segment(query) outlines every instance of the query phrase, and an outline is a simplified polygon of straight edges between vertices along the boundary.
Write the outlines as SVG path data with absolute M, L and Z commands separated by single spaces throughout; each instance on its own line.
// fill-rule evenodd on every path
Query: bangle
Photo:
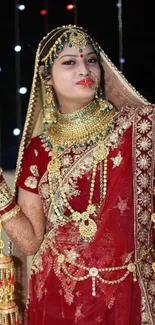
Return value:
M 0 176 L 1 176 L 3 172 L 2 168 L 0 168 Z
M 16 216 L 20 211 L 21 210 L 19 206 L 17 205 L 16 204 L 13 208 L 13 209 L 6 213 L 2 215 L 2 217 L 0 219 L 1 222 L 5 222 L 10 220 Z
M 16 204 L 13 200 L 13 198 L 11 202 L 11 203 L 6 206 L 1 210 L 0 211 L 0 219 L 1 217 L 2 216 L 12 210 L 16 205 Z

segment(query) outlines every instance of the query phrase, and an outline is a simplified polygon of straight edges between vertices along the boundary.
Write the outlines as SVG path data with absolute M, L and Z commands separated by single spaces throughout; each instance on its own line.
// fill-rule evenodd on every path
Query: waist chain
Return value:
M 125 280 L 129 274 L 133 273 L 133 281 L 136 282 L 137 280 L 137 268 L 138 264 L 142 261 L 143 258 L 149 254 L 153 246 L 152 246 L 147 250 L 144 252 L 140 259 L 138 259 L 134 262 L 131 262 L 131 261 L 127 264 L 121 266 L 109 267 L 99 268 L 93 267 L 89 267 L 85 265 L 77 263 L 59 252 L 53 245 L 49 239 L 46 239 L 55 256 L 57 256 L 58 268 L 54 273 L 58 276 L 62 270 L 70 279 L 71 279 L 75 281 L 83 281 L 89 278 L 93 279 L 92 280 L 92 296 L 96 296 L 96 279 L 100 280 L 103 283 L 108 285 L 117 284 Z M 122 270 L 126 270 L 123 276 L 122 275 L 119 279 L 111 280 L 104 279 L 103 274 L 105 272 L 110 272 L 119 271 Z M 75 276 L 69 273 L 66 263 L 67 263 L 78 268 L 87 272 L 87 274 L 83 276 Z M 133 255 L 133 252 L 129 253 Z

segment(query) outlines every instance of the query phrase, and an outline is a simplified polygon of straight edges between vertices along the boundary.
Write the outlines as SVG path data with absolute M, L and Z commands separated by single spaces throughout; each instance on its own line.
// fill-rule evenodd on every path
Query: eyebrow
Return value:
M 79 55 L 70 54 L 66 54 L 62 56 L 57 60 L 61 60 L 62 58 L 67 56 L 68 58 L 68 56 L 73 57 L 79 57 Z M 96 54 L 95 55 L 97 54 L 94 52 L 90 52 L 83 55 L 85 56 L 83 57 L 88 56 L 92 54 Z

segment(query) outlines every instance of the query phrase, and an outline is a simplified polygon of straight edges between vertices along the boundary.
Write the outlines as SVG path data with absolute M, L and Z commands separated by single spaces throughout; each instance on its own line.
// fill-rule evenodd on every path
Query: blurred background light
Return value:
M 67 10 L 71 10 L 74 9 L 75 5 L 71 4 L 68 4 L 66 7 Z
M 13 135 L 16 136 L 18 136 L 20 133 L 20 129 L 19 128 L 15 128 L 13 131 Z
M 21 50 L 21 46 L 20 45 L 16 45 L 14 48 L 14 49 L 16 52 L 20 52 Z
M 46 15 L 47 14 L 47 10 L 43 9 L 40 11 L 40 15 Z
M 19 89 L 19 93 L 22 94 L 28 93 L 27 92 L 27 88 L 26 87 L 22 87 Z
M 20 4 L 16 7 L 20 10 L 23 11 L 25 9 L 25 5 L 21 4 Z
M 120 63 L 125 63 L 125 59 L 124 58 L 120 58 Z

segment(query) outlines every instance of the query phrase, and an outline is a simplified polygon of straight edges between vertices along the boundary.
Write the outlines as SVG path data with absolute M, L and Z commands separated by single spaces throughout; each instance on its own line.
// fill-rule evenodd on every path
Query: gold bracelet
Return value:
M 0 168 L 0 176 L 1 176 L 3 172 L 2 168 Z
M 0 184 L 0 211 L 4 209 L 13 199 L 13 197 L 11 191 L 9 187 L 5 181 L 4 179 Z
M 17 205 L 15 205 L 15 207 L 10 211 L 1 216 L 0 220 L 1 222 L 5 222 L 11 220 L 13 218 L 20 212 L 21 208 Z

